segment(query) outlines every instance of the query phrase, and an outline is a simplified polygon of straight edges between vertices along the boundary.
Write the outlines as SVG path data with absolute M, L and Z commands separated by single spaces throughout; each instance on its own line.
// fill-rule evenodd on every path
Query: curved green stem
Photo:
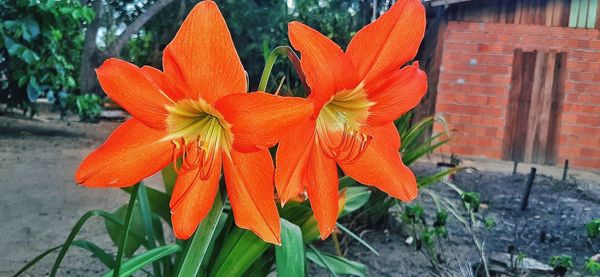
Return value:
M 294 66 L 300 77 L 303 81 L 303 75 L 299 65 L 299 59 L 293 51 L 290 46 L 279 46 L 272 50 L 267 59 L 260 81 L 258 89 L 260 91 L 265 91 L 274 65 L 276 61 L 278 56 L 287 56 L 290 60 Z
M 121 235 L 118 248 L 113 275 L 115 277 L 119 277 L 119 272 L 121 268 L 121 264 L 125 248 L 125 246 L 128 236 L 134 207 L 140 185 L 138 182 L 133 188 L 131 192 L 130 200 L 128 206 L 126 216 L 124 223 L 124 227 L 121 231 Z

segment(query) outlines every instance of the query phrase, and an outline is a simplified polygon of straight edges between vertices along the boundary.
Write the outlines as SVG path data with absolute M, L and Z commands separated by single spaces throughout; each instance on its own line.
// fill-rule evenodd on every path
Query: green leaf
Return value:
M 146 190 L 151 210 L 158 215 L 163 219 L 170 224 L 171 222 L 170 206 L 169 205 L 170 199 L 170 195 L 164 192 L 155 189 L 150 187 L 146 187 Z M 127 188 L 123 188 L 124 192 L 131 193 L 132 189 L 131 186 Z
M 600 236 L 600 218 L 597 218 L 590 221 L 586 224 L 586 228 L 587 236 L 590 238 L 595 238 L 599 236 Z
M 148 264 L 158 260 L 162 258 L 177 252 L 181 251 L 181 247 L 176 244 L 172 244 L 163 246 L 150 250 L 132 258 L 121 265 L 121 269 L 118 276 L 128 276 L 134 273 Z M 114 270 L 111 270 L 103 275 L 103 277 L 115 276 Z
M 83 249 L 85 249 L 92 253 L 93 255 L 94 256 L 110 269 L 114 267 L 115 262 L 113 256 L 104 251 L 104 250 L 95 244 L 89 241 L 85 240 L 76 240 L 71 244 L 73 245 Z
M 41 92 L 40 86 L 38 84 L 36 78 L 32 76 L 29 80 L 29 81 L 28 85 L 26 89 L 28 100 L 32 102 L 35 102 L 38 98 Z
M 37 37 L 40 33 L 40 27 L 36 20 L 33 19 L 33 18 L 29 16 L 27 17 L 19 20 L 22 27 L 21 27 L 23 31 L 23 39 L 24 39 L 28 42 L 30 42 Z
M 95 256 L 104 264 L 110 269 L 114 266 L 114 261 L 111 255 L 107 253 L 99 247 L 93 243 L 89 241 L 83 240 L 76 240 L 71 242 L 71 245 L 76 246 L 89 251 Z M 16 277 L 25 272 L 34 265 L 48 255 L 55 251 L 64 247 L 64 244 L 49 249 L 37 256 L 28 263 L 17 272 L 13 277 Z
M 336 223 L 336 225 L 339 229 L 343 231 L 358 241 L 362 244 L 372 252 L 378 256 L 380 255 L 378 251 L 374 249 L 374 248 L 361 238 L 357 235 L 339 223 Z
M 124 222 L 123 227 L 120 233 L 120 237 L 118 247 L 113 275 L 115 277 L 121 276 L 119 274 L 120 270 L 123 265 L 121 263 L 122 259 L 128 239 L 131 225 L 133 212 L 135 205 L 138 191 L 140 184 L 134 185 L 131 193 L 125 218 Z M 150 251 L 157 250 L 155 249 Z
M 276 267 L 278 276 L 294 276 L 305 277 L 305 262 L 304 245 L 301 231 L 299 227 L 282 218 L 281 220 L 282 234 L 282 246 L 275 246 Z
M 345 197 L 346 197 L 345 201 L 345 205 L 341 215 L 342 216 L 346 215 L 353 212 L 357 210 L 367 203 L 370 197 L 371 193 L 368 187 L 364 186 L 355 186 L 351 187 L 346 187 Z M 349 177 L 345 177 L 341 179 L 348 178 Z
M 24 47 L 24 46 L 16 42 L 11 38 L 7 36 L 4 36 L 4 44 L 9 54 L 9 55 L 14 56 L 18 53 L 22 52 Z
M 134 204 L 131 220 L 130 232 L 137 233 L 145 237 L 146 231 L 142 217 L 140 206 L 138 203 Z M 111 221 L 105 220 L 105 227 L 110 238 L 116 246 L 119 242 L 121 237 L 122 229 L 122 225 L 117 225 Z M 143 244 L 145 240 L 141 237 L 136 238 L 132 236 L 127 242 L 124 249 L 124 253 L 127 257 L 131 257 L 139 247 Z M 115 211 L 112 214 L 116 217 L 122 222 L 126 219 L 128 209 L 128 205 L 123 205 Z
M 29 76 L 27 75 L 21 75 L 23 76 L 19 77 L 18 84 L 19 87 L 23 87 L 27 82 L 28 84 L 29 78 Z
M 232 232 L 225 237 L 225 241 L 217 257 L 209 275 L 210 276 L 241 276 L 256 260 L 260 258 L 263 253 L 269 248 L 270 244 L 265 242 L 253 233 L 249 231 L 235 227 Z
M 214 203 L 208 215 L 202 221 L 188 245 L 179 271 L 177 276 L 196 276 L 200 270 L 210 244 L 212 240 L 221 215 L 222 213 L 225 200 L 221 197 L 221 193 L 217 193 Z
M 460 167 L 456 167 L 440 171 L 432 175 L 418 178 L 417 181 L 419 188 L 423 188 L 428 186 L 429 185 L 434 184 L 441 180 L 446 176 L 453 174 L 464 169 L 464 168 Z
M 212 258 L 218 244 L 218 240 L 221 234 L 227 228 L 225 228 L 228 221 L 229 215 L 228 213 L 221 213 L 221 216 L 219 217 L 219 221 L 216 226 L 215 231 L 211 239 L 211 241 L 205 255 L 209 258 L 205 259 L 203 259 L 201 267 L 201 272 L 206 273 L 210 263 L 211 263 L 211 259 L 208 259 Z
M 73 242 L 75 237 L 79 232 L 86 221 L 91 218 L 95 216 L 100 216 L 117 224 L 122 226 L 122 220 L 112 214 L 105 211 L 99 210 L 92 210 L 84 214 L 78 221 L 72 229 L 64 244 L 63 244 L 59 253 L 51 270 L 50 276 L 55 276 L 66 253 Z
M 40 57 L 33 51 L 27 48 L 23 48 L 23 50 L 19 57 L 25 62 L 28 64 L 32 64 L 40 60 Z
M 45 257 L 50 254 L 56 250 L 60 249 L 60 248 L 64 247 L 64 244 L 49 249 L 43 252 L 39 255 L 37 256 L 28 263 L 17 272 L 13 277 L 16 277 L 25 272 L 34 265 Z
M 144 229 L 148 243 L 148 249 L 150 250 L 156 248 L 156 243 L 154 235 L 154 229 L 153 222 L 152 213 L 149 206 L 147 194 L 145 185 L 140 181 L 139 188 L 138 199 L 140 208 L 142 221 L 143 223 Z M 153 265 L 154 275 L 158 277 L 162 276 L 161 274 L 160 265 L 157 261 Z
M 366 266 L 362 264 L 357 262 L 351 261 L 342 257 L 339 257 L 324 253 L 321 252 L 311 246 L 307 251 L 307 258 L 311 261 L 320 266 L 328 269 L 333 275 L 340 274 L 345 274 L 359 276 L 367 276 L 367 271 Z

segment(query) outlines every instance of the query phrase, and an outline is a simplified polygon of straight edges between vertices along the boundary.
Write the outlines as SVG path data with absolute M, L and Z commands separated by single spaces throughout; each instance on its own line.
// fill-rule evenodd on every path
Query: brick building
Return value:
M 600 169 L 600 14 L 598 0 L 472 0 L 431 0 L 429 4 L 429 17 L 428 30 L 420 54 L 429 75 L 430 91 L 417 111 L 417 115 L 438 114 L 445 119 L 454 139 L 440 150 L 443 154 L 521 161 L 544 164 L 562 164 L 566 158 L 573 167 Z M 434 127 L 434 133 L 444 128 L 441 124 Z

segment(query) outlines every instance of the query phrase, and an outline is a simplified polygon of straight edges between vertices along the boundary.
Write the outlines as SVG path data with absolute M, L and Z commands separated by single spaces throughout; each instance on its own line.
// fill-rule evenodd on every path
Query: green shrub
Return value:
M 587 234 L 589 238 L 595 238 L 599 237 L 600 233 L 600 219 L 593 219 L 593 220 L 586 224 L 586 228 Z
M 100 116 L 102 111 L 102 107 L 103 101 L 98 95 L 94 94 L 85 94 L 77 96 L 73 95 L 69 96 L 68 100 L 67 105 L 71 110 L 79 115 L 81 121 L 88 122 L 98 122 Z

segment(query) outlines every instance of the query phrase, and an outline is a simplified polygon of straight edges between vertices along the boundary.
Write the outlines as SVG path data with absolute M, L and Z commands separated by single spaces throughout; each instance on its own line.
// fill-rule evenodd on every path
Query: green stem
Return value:
M 259 91 L 265 91 L 274 65 L 276 61 L 278 56 L 287 56 L 291 61 L 296 69 L 299 70 L 298 66 L 299 64 L 298 58 L 293 51 L 289 46 L 279 46 L 272 50 L 267 59 L 260 81 L 258 88 Z
M 113 275 L 114 277 L 118 277 L 122 264 L 121 264 L 129 231 L 131 225 L 131 221 L 136 199 L 140 185 L 138 182 L 133 188 L 131 192 L 130 200 L 128 206 L 126 216 L 124 223 L 124 227 L 121 231 L 121 235 L 118 248 Z
M 336 252 L 336 253 L 339 257 L 343 257 L 343 255 L 341 249 L 339 240 L 336 231 L 333 231 L 332 234 L 332 239 Z
M 142 218 L 143 223 L 148 241 L 148 251 L 157 247 L 154 235 L 154 230 L 152 218 L 152 213 L 149 206 L 148 198 L 146 189 L 143 183 L 141 181 L 139 185 L 138 199 L 140 207 Z M 162 277 L 160 265 L 158 261 L 155 262 L 153 262 L 153 267 L 154 275 L 158 277 Z M 165 258 L 161 260 L 165 263 Z

